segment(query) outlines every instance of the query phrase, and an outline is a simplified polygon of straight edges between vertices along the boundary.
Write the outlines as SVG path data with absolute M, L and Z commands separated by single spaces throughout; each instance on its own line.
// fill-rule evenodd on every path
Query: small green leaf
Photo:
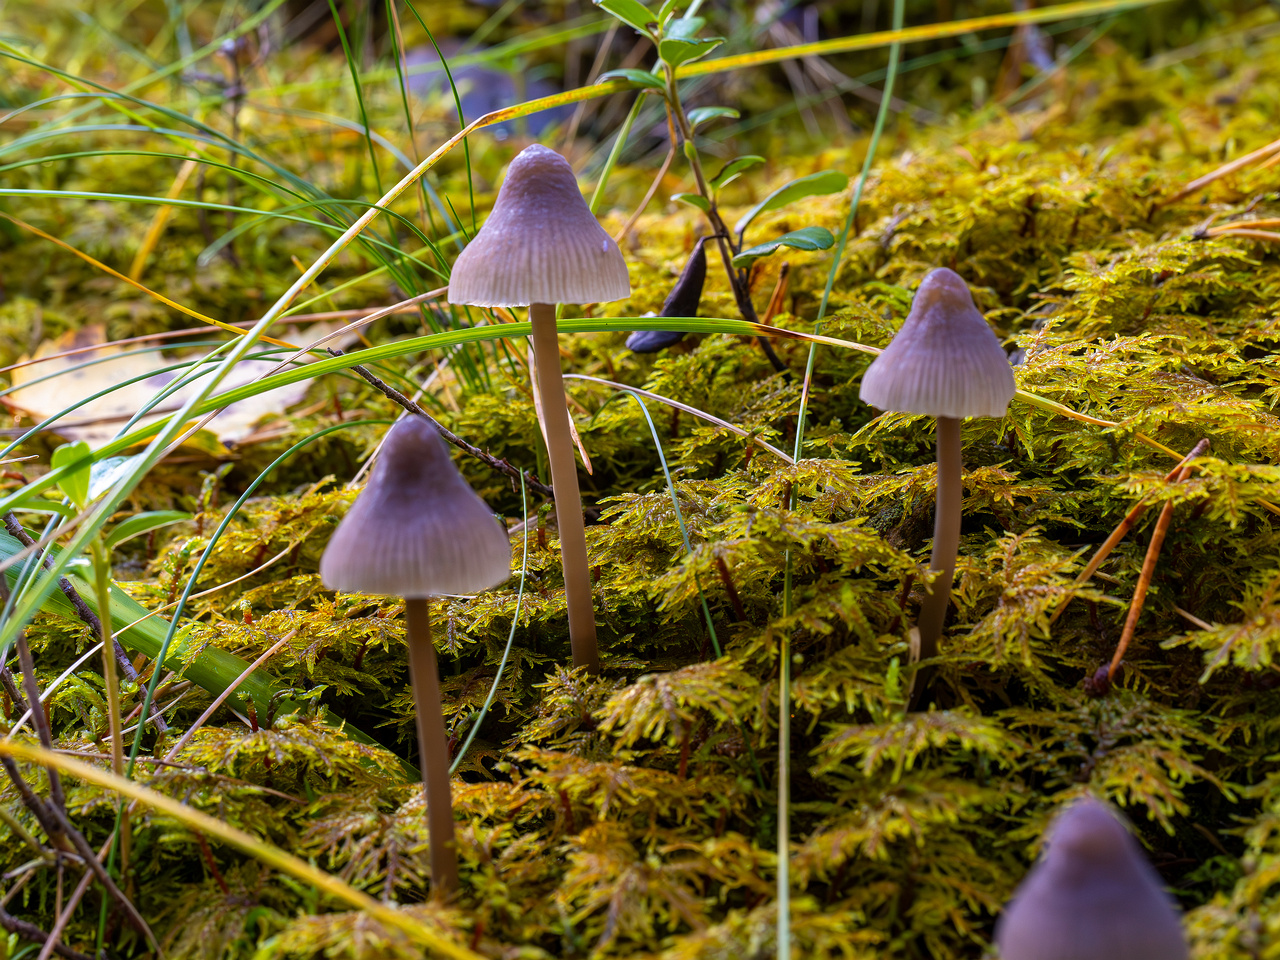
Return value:
M 685 0 L 667 0 L 661 7 L 659 11 L 658 18 L 660 25 L 681 6 L 682 6 Z
M 737 109 L 721 106 L 696 107 L 688 111 L 687 115 L 691 128 L 695 130 L 700 125 L 713 119 L 720 118 L 739 119 L 740 113 Z
M 718 190 L 739 177 L 748 169 L 754 166 L 765 162 L 765 157 L 757 155 L 748 155 L 733 159 L 727 164 L 711 179 L 710 184 L 714 190 Z
M 128 540 L 161 527 L 191 519 L 192 515 L 181 511 L 148 511 L 129 517 L 113 528 L 106 538 L 106 545 L 109 550 Z
M 702 58 L 724 42 L 724 38 L 716 37 L 689 40 L 679 39 L 664 39 L 659 42 L 659 55 L 662 60 L 673 68 L 685 63 Z M 680 24 L 686 21 L 675 21 Z
M 37 513 L 51 513 L 56 514 L 72 520 L 79 512 L 74 508 L 55 500 L 42 498 L 36 498 L 16 509 L 20 511 L 27 511 Z
M 660 90 L 664 90 L 664 85 L 661 79 L 648 71 L 634 68 L 614 69 L 601 75 L 597 82 L 605 82 L 619 79 L 626 80 L 639 87 Z
M 844 190 L 848 184 L 848 177 L 839 171 L 823 171 L 792 181 L 775 191 L 750 210 L 734 227 L 735 233 L 741 235 L 754 219 L 761 213 L 779 208 L 806 197 L 832 194 Z
M 649 25 L 657 23 L 658 18 L 652 11 L 636 0 L 593 0 L 597 5 L 616 18 L 635 28 L 638 32 L 648 35 L 650 29 Z
M 141 455 L 137 455 L 130 457 L 110 457 L 94 463 L 90 469 L 88 499 L 92 501 L 97 499 L 108 491 L 126 475 L 134 464 L 140 459 Z
M 664 33 L 664 38 L 680 40 L 696 40 L 698 32 L 705 26 L 706 20 L 700 17 L 687 17 L 673 22 Z
M 699 194 L 695 193 L 678 193 L 671 196 L 672 200 L 687 203 L 705 212 L 709 212 L 710 205 L 706 198 Z
M 89 445 L 82 440 L 73 443 L 63 444 L 53 451 L 51 463 L 54 470 L 76 463 L 75 468 L 60 480 L 58 485 L 64 494 L 78 507 L 83 509 L 89 501 L 91 458 L 92 454 Z
M 823 250 L 832 247 L 836 239 L 830 231 L 821 227 L 807 227 L 786 234 L 773 240 L 754 246 L 733 257 L 732 264 L 734 268 L 744 268 L 750 265 L 756 260 L 770 255 L 783 247 L 807 251 Z

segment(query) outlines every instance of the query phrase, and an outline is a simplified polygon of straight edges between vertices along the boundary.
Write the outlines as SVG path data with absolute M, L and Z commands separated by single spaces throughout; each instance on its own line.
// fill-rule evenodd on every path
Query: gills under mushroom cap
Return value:
M 615 302 L 630 295 L 629 275 L 620 250 L 594 217 L 582 196 L 570 164 L 556 152 L 535 143 L 521 152 L 511 163 L 488 220 L 456 261 L 450 276 L 449 302 L 485 306 L 522 306 L 536 304 Z
M 1103 803 L 1084 799 L 1069 806 L 1052 824 L 1043 857 L 1024 879 L 997 925 L 995 937 L 1002 960 L 1187 960 L 1188 950 L 1176 909 L 1136 841 Z
M 861 400 L 882 410 L 952 418 L 979 416 L 1003 417 L 1016 390 L 1012 369 L 998 340 L 975 305 L 965 281 L 953 271 L 943 268 L 931 271 L 920 284 L 907 319 L 887 348 L 875 359 L 864 375 L 860 389 Z
M 471 489 L 454 464 L 438 431 L 422 416 L 408 416 L 392 426 L 367 483 L 330 540 L 320 563 L 320 578 L 329 589 L 413 598 L 478 592 L 496 585 L 509 578 L 511 553 L 507 531 L 480 497 Z

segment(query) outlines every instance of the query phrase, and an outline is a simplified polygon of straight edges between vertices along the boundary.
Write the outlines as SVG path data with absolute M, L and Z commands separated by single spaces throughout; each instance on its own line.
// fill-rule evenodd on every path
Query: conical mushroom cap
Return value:
M 916 292 L 909 315 L 889 346 L 873 361 L 863 376 L 859 394 L 863 401 L 882 410 L 954 418 L 977 416 L 1003 417 L 1016 390 L 1011 366 L 996 337 L 974 304 L 968 287 L 959 275 L 943 267 L 927 274 Z
M 436 595 L 474 593 L 494 586 L 509 578 L 511 554 L 507 532 L 486 504 L 472 490 L 453 463 L 437 430 L 422 416 L 408 416 L 392 426 L 367 483 L 329 541 L 320 564 L 321 579 L 329 589 L 416 598 Z
M 450 278 L 448 300 L 453 303 L 487 306 L 520 306 L 538 304 L 613 302 L 631 295 L 628 273 L 620 250 L 591 213 L 580 192 L 572 168 L 562 156 L 537 143 L 523 150 L 511 163 L 488 220 L 455 262 Z
M 1189 954 L 1178 913 L 1136 841 L 1103 803 L 1091 799 L 1075 802 L 1056 818 L 1049 832 L 1045 854 L 1025 878 L 997 924 L 995 936 L 1002 960 L 1187 960 Z

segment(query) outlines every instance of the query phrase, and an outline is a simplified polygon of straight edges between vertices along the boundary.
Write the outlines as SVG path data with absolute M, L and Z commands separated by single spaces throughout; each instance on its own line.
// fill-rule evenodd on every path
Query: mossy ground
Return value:
M 819 347 L 802 460 L 793 467 L 724 430 L 650 401 L 656 437 L 637 402 L 592 383 L 570 382 L 579 431 L 594 466 L 582 485 L 600 520 L 588 528 L 605 671 L 598 680 L 571 673 L 555 531 L 529 520 L 527 571 L 513 646 L 495 702 L 455 783 L 463 889 L 449 907 L 423 901 L 428 886 L 422 799 L 395 759 L 414 756 L 400 602 L 326 592 L 315 575 L 320 552 L 354 493 L 345 486 L 385 429 L 358 422 L 393 410 L 360 380 L 326 378 L 276 438 L 235 451 L 229 473 L 194 451 L 162 466 L 134 496 L 132 508 L 188 507 L 198 518 L 118 556 L 130 593 L 154 608 L 180 590 L 225 506 L 293 441 L 339 421 L 351 425 L 287 462 L 217 543 L 198 585 L 224 584 L 280 554 L 271 568 L 192 603 L 190 637 L 254 658 L 292 631 L 267 668 L 305 707 L 250 728 L 224 711 L 196 734 L 174 765 L 147 768 L 145 782 L 409 908 L 456 940 L 493 957 L 649 956 L 675 960 L 770 956 L 773 948 L 779 637 L 793 649 L 793 928 L 801 957 L 979 957 L 999 909 L 1027 869 L 1052 811 L 1087 790 L 1123 808 L 1186 911 L 1196 957 L 1217 960 L 1280 956 L 1280 515 L 1280 240 L 1204 232 L 1213 223 L 1280 217 L 1280 166 L 1257 163 L 1169 204 L 1184 184 L 1273 139 L 1280 100 L 1280 44 L 1265 12 L 1235 23 L 1256 31 L 1179 60 L 1141 64 L 1109 41 L 1017 113 L 988 107 L 929 127 L 898 123 L 868 181 L 822 333 L 882 346 L 905 315 L 915 282 L 935 265 L 958 270 L 1003 341 L 1024 351 L 1018 386 L 1115 426 L 1091 425 L 1015 399 L 1006 418 L 964 424 L 965 510 L 959 576 L 928 711 L 905 712 L 908 642 L 931 532 L 934 473 L 930 421 L 873 412 L 857 399 L 866 354 Z M 415 954 L 370 921 L 171 821 L 136 813 L 129 893 L 175 957 L 386 957 Z M 610 334 L 565 338 L 565 368 L 636 385 L 709 412 L 789 451 L 808 345 L 777 342 L 793 378 L 779 376 L 749 340 L 699 336 L 658 358 L 636 357 Z M 188 324 L 156 301 L 7 224 L 0 242 L 0 358 L 7 364 L 48 336 L 100 321 L 115 338 Z M 253 319 L 325 244 L 309 227 L 272 221 L 238 243 L 237 258 L 196 263 L 204 230 L 195 211 L 177 209 L 143 279 L 155 290 L 226 320 Z M 517 345 L 484 356 L 488 374 L 437 379 L 434 414 L 468 441 L 530 469 L 540 463 L 532 401 Z M 517 606 L 517 579 L 480 597 L 440 600 L 433 611 L 452 733 L 465 737 L 500 661 Z M 632 316 L 661 304 L 700 226 L 698 212 L 664 202 L 688 183 L 678 163 L 624 243 L 635 293 L 604 312 Z M 136 252 L 154 209 L 87 199 L 7 198 L 2 209 L 123 270 Z M 13 186 L 154 193 L 181 162 L 115 155 L 56 161 L 6 172 Z M 49 701 L 62 747 L 96 753 L 106 729 L 101 678 L 86 666 Z M 1111 659 L 1157 515 L 1174 503 L 1168 535 L 1118 683 L 1099 697 L 1084 681 Z M 856 170 L 867 145 L 858 138 L 816 154 L 777 156 L 727 198 L 744 207 L 776 183 L 825 168 Z M 369 179 L 362 139 L 333 135 L 290 159 L 314 158 L 309 177 L 334 189 Z M 790 288 L 776 325 L 810 331 L 831 258 L 791 253 Z M 81 625 L 41 616 L 30 630 L 45 685 L 88 645 Z M 1087 557 L 1144 494 L 1152 508 L 1058 621 L 1049 623 Z M 840 230 L 849 195 L 811 201 L 759 221 L 760 238 L 813 223 Z M 93 843 L 105 840 L 115 806 L 101 789 L 73 786 L 68 809 Z M 58 873 L 45 869 L 7 907 L 48 929 L 54 915 Z M 458 463 L 495 510 L 517 523 L 522 499 L 506 479 L 465 458 Z M 483 211 L 510 143 L 476 146 L 476 205 Z M 334 292 L 327 306 L 358 308 L 392 298 L 385 275 Z M 607 226 L 621 226 L 653 171 L 622 171 Z M 1142 438 L 1183 454 L 1205 438 L 1211 449 L 1184 483 L 1163 482 L 1175 460 Z M 701 315 L 736 316 L 726 283 L 713 263 Z M 92 894 L 66 941 L 91 946 L 99 914 Z M 468 185 L 456 157 L 438 184 L 462 213 Z M 386 745 L 364 747 L 319 718 L 319 705 Z M 366 332 L 375 343 L 417 331 L 417 317 L 380 322 Z M 768 300 L 782 260 L 770 259 L 752 277 L 757 304 Z M 191 687 L 171 720 L 189 724 L 211 698 Z M 9 832 L 0 868 L 16 871 L 33 854 Z M 369 266 L 353 251 L 324 280 L 326 289 Z M 435 359 L 419 356 L 389 366 L 419 380 Z M 145 952 L 128 930 L 113 927 L 121 956 Z M 679 518 L 660 466 L 657 443 L 671 466 Z M 35 831 L 9 787 L 0 801 Z M 782 601 L 789 555 L 793 607 Z M 86 131 L 77 149 L 107 148 Z

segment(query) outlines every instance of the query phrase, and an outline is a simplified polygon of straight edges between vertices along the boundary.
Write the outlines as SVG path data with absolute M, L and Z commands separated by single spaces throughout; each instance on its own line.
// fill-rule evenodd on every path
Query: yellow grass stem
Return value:
M 319 891 L 364 912 L 387 927 L 400 932 L 434 954 L 459 960 L 485 960 L 480 955 L 445 938 L 419 921 L 388 904 L 378 901 L 348 884 L 277 847 L 213 817 L 139 784 L 99 768 L 25 742 L 0 739 L 0 755 L 41 765 L 107 789 L 172 818 L 197 831 L 217 838 L 268 865 L 313 886 Z

